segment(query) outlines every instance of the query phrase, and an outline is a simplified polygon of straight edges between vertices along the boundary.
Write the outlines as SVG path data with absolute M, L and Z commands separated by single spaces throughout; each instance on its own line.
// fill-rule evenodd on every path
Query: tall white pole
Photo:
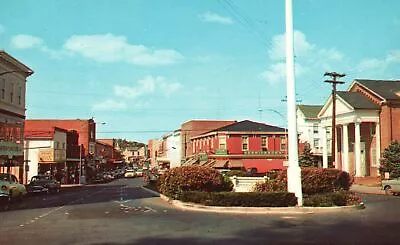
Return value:
M 285 9 L 286 31 L 286 67 L 287 89 L 287 105 L 288 127 L 288 134 L 289 166 L 287 172 L 288 176 L 287 180 L 288 184 L 288 191 L 296 195 L 298 202 L 298 206 L 302 206 L 303 202 L 301 180 L 301 170 L 298 161 L 298 139 L 296 115 L 296 102 L 295 98 L 296 94 L 295 87 L 294 46 L 293 23 L 292 0 L 286 0 Z

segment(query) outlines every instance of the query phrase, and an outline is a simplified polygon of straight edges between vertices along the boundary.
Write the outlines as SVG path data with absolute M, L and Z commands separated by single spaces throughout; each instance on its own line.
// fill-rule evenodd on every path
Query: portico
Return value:
M 356 177 L 375 176 L 379 175 L 380 141 L 379 105 L 374 103 L 360 93 L 352 92 L 346 92 L 338 91 L 336 99 L 336 139 L 334 143 L 336 146 L 335 159 L 337 160 L 333 164 L 335 168 L 348 172 Z M 327 150 L 328 142 L 326 132 L 331 127 L 332 113 L 332 98 L 330 97 L 318 115 L 321 120 L 321 124 L 323 128 L 323 168 L 328 167 L 328 161 Z

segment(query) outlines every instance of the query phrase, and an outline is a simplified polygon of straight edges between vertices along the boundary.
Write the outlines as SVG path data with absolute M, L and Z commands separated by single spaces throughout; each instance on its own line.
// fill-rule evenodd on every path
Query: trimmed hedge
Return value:
M 188 191 L 183 191 L 178 199 L 184 202 L 189 202 L 196 203 L 208 206 L 232 206 L 255 207 L 283 207 L 296 206 L 297 202 L 297 199 L 293 193 L 283 192 L 255 193 L 257 192 L 210 192 Z
M 172 198 L 177 199 L 182 191 L 204 191 L 208 192 L 217 191 L 229 191 L 232 189 L 232 185 L 229 180 L 229 182 L 227 182 L 219 171 L 209 167 L 208 167 L 194 165 L 190 166 L 186 166 L 174 168 L 168 170 L 162 175 L 160 177 L 158 185 L 158 190 L 163 194 L 167 196 Z
M 336 169 L 330 168 L 301 168 L 302 189 L 303 193 L 309 195 L 322 193 L 326 193 L 338 191 L 348 191 L 350 188 L 354 180 L 347 172 Z M 287 171 L 285 170 L 274 174 L 276 174 L 275 178 L 271 181 L 276 183 L 261 183 L 255 186 L 255 191 L 267 192 L 272 191 L 282 191 L 287 189 Z
M 352 192 L 346 191 L 341 191 L 339 192 L 334 192 L 330 193 L 318 194 L 307 196 L 304 198 L 303 203 L 304 206 L 319 207 L 343 206 L 354 205 L 359 205 L 362 201 L 361 197 L 356 194 Z
M 231 177 L 235 176 L 240 177 L 244 177 L 248 176 L 246 172 L 241 170 L 231 170 L 227 172 L 226 171 L 225 175 Z

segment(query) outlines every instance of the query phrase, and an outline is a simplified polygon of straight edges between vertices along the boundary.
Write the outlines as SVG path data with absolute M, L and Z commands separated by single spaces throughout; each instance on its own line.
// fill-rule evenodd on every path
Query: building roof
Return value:
M 354 83 L 355 82 L 376 94 L 382 98 L 382 99 L 389 100 L 399 100 L 400 98 L 400 80 L 375 80 L 359 79 L 355 79 Z
M 351 106 L 355 109 L 379 109 L 380 107 L 365 96 L 358 92 L 337 91 L 337 95 L 345 101 Z
M 278 127 L 261 123 L 254 122 L 249 120 L 245 120 L 243 121 L 237 122 L 217 129 L 210 131 L 213 132 L 219 132 L 223 131 L 232 132 L 284 132 L 287 130 L 284 128 Z
M 13 65 L 13 66 L 19 68 L 17 69 L 9 72 L 17 72 L 23 74 L 26 78 L 34 73 L 33 70 L 18 60 L 14 57 L 9 54 L 4 50 L 0 50 L 0 58 L 1 58 L 7 61 Z
M 323 105 L 297 105 L 298 109 L 302 111 L 302 112 L 306 118 L 318 118 L 318 114 L 323 107 Z

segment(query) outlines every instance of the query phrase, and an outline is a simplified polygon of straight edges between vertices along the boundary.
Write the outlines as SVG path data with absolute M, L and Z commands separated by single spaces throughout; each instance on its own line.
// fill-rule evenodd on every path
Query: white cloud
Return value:
M 380 59 L 376 58 L 366 58 L 360 61 L 355 67 L 355 72 L 356 72 L 358 76 L 369 77 L 374 78 L 384 79 L 385 77 L 390 76 L 389 71 L 390 71 L 390 67 L 394 65 L 399 62 L 400 62 L 400 50 L 391 50 L 385 57 Z
M 64 45 L 64 49 L 74 53 L 79 54 L 87 58 L 100 62 L 125 62 L 137 65 L 149 66 L 166 65 L 176 64 L 185 58 L 178 51 L 171 49 L 151 49 L 142 45 L 129 44 L 125 36 L 115 36 L 112 34 L 106 34 L 104 35 L 84 35 L 78 36 L 76 35 L 69 38 Z
M 42 48 L 45 46 L 43 41 L 41 38 L 34 36 L 21 34 L 19 35 L 13 36 L 11 40 L 11 45 L 13 48 L 20 49 L 27 49 L 38 48 Z
M 294 33 L 294 51 L 296 59 L 295 72 L 296 77 L 304 76 L 311 71 L 320 71 L 321 73 L 329 69 L 334 65 L 331 64 L 336 64 L 344 59 L 344 56 L 341 52 L 334 48 L 321 48 L 314 44 L 309 42 L 306 36 L 303 32 L 296 30 Z M 267 68 L 267 69 L 259 74 L 259 77 L 265 80 L 272 85 L 274 85 L 284 81 L 285 77 L 285 34 L 280 34 L 272 37 L 272 44 L 268 52 L 270 59 L 272 62 Z
M 223 24 L 232 24 L 234 23 L 232 19 L 228 17 L 222 16 L 215 13 L 209 12 L 207 12 L 200 15 L 198 15 L 198 17 L 201 21 L 208 22 Z
M 146 77 L 136 82 L 135 86 L 128 86 L 114 85 L 114 92 L 116 96 L 133 99 L 147 94 L 152 94 L 156 92 L 161 92 L 164 96 L 168 96 L 173 93 L 179 90 L 182 86 L 180 83 L 167 81 L 164 77 L 158 76 L 146 76 Z
M 92 110 L 95 111 L 110 111 L 123 110 L 127 109 L 127 105 L 123 102 L 118 102 L 114 100 L 110 99 L 108 99 L 104 101 L 97 104 L 92 105 Z
M 260 78 L 265 79 L 269 84 L 273 85 L 279 83 L 285 79 L 286 75 L 285 69 L 286 64 L 283 62 L 278 62 L 280 63 L 275 63 L 269 66 L 268 69 L 260 74 Z M 295 64 L 295 74 L 296 76 L 300 76 L 305 73 L 306 69 L 299 64 Z
M 272 44 L 271 48 L 268 50 L 269 56 L 272 60 L 281 60 L 285 59 L 285 34 L 280 34 L 273 37 Z M 295 55 L 297 56 L 301 56 L 314 49 L 315 47 L 316 46 L 312 44 L 307 41 L 305 34 L 300 31 L 295 30 L 297 31 L 294 31 L 294 47 Z

